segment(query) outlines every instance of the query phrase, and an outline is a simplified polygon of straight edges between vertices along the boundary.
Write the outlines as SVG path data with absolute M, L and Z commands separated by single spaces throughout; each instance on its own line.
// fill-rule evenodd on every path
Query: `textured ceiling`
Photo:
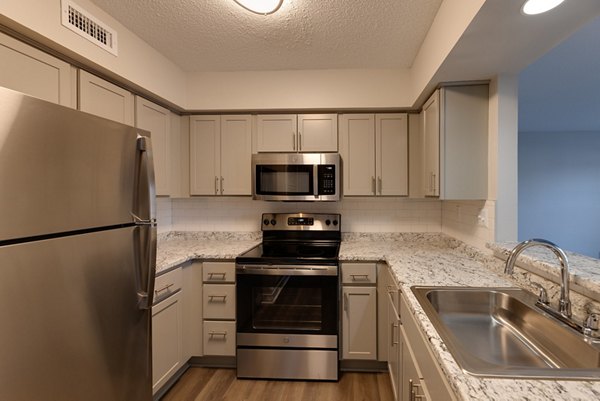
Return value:
M 410 67 L 442 1 L 438 0 L 285 0 L 280 10 L 274 14 L 267 16 L 253 14 L 242 8 L 232 0 L 91 0 L 97 5 L 186 71 L 220 71 L 359 68 L 393 68 Z

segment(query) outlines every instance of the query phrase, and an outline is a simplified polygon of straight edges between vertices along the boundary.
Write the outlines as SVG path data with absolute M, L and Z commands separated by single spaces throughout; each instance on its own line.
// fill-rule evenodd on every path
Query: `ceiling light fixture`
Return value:
M 254 13 L 263 15 L 267 15 L 271 14 L 275 12 L 282 6 L 283 0 L 233 0 L 238 4 L 249 11 Z
M 527 0 L 523 6 L 521 10 L 523 14 L 529 15 L 533 15 L 543 13 L 552 9 L 556 7 L 561 4 L 565 0 Z

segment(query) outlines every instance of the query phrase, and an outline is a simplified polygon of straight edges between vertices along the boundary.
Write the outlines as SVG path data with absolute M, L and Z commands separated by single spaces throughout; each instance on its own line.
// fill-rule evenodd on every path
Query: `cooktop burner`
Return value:
M 341 238 L 340 225 L 341 216 L 337 214 L 315 214 L 297 213 L 295 214 L 262 214 L 262 220 L 263 242 L 236 258 L 237 264 L 275 264 L 279 265 L 294 264 L 337 264 Z

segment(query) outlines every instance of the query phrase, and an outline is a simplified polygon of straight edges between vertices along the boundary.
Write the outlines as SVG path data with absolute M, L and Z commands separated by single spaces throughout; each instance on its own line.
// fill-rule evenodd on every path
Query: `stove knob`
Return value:
M 328 227 L 331 223 L 331 222 L 328 218 L 325 222 L 325 223 Z
M 271 219 L 270 224 L 271 222 L 271 225 L 275 226 L 277 222 L 276 221 L 275 219 Z
M 264 219 L 263 224 L 266 226 L 270 225 L 269 224 L 269 220 L 268 219 Z
M 333 225 L 336 226 L 338 225 L 338 221 L 337 220 L 333 220 Z

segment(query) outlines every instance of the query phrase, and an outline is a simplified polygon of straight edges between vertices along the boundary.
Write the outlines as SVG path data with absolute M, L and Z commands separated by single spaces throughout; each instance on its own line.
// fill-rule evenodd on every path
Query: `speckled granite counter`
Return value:
M 189 260 L 194 259 L 208 260 L 213 259 L 235 259 L 235 257 L 261 242 L 262 237 L 260 232 L 256 233 L 214 232 L 209 233 L 201 232 L 174 232 L 159 236 L 159 243 L 157 253 L 157 262 L 156 273 L 159 275 Z
M 391 267 L 408 302 L 408 306 L 415 315 L 430 343 L 434 354 L 459 400 L 529 400 L 533 401 L 562 400 L 600 400 L 600 382 L 539 380 L 521 380 L 488 378 L 482 379 L 467 374 L 462 371 L 446 348 L 410 289 L 414 285 L 467 286 L 527 286 L 526 282 L 512 279 L 502 274 L 502 263 L 499 259 L 486 255 L 452 238 L 437 234 L 344 234 L 339 257 L 343 261 L 386 261 Z M 190 259 L 231 259 L 260 242 L 260 233 L 184 233 L 171 233 L 159 242 L 157 262 L 157 272 L 163 272 Z
M 340 250 L 341 261 L 364 260 L 385 260 L 391 267 L 408 302 L 408 306 L 416 316 L 434 351 L 435 356 L 458 398 L 462 400 L 593 400 L 600 399 L 600 382 L 537 380 L 524 380 L 485 378 L 478 378 L 464 373 L 449 352 L 410 289 L 414 285 L 467 286 L 517 286 L 517 282 L 501 273 L 499 260 L 481 253 L 455 240 L 441 235 L 414 234 L 406 235 L 380 235 L 375 237 L 350 235 L 345 238 Z

